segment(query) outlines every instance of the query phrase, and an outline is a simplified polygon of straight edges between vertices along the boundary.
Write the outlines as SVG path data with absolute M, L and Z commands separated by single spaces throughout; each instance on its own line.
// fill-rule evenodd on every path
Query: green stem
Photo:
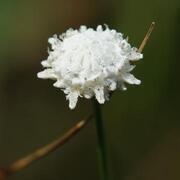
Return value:
M 96 126 L 98 142 L 98 156 L 100 169 L 101 177 L 102 180 L 107 180 L 109 179 L 108 176 L 107 158 L 106 154 L 106 150 L 105 139 L 104 130 L 103 121 L 102 117 L 101 108 L 98 102 L 94 99 L 93 100 L 93 104 L 95 116 Z

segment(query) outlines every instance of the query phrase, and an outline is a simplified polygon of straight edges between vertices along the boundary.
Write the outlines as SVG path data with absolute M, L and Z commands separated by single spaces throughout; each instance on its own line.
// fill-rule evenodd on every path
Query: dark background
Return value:
M 110 174 L 113 180 L 179 180 L 180 154 L 180 132 L 179 103 L 180 99 L 179 70 L 180 64 L 179 53 L 180 31 L 180 0 L 138 0 L 134 1 L 128 0 L 34 0 L 0 0 L 0 165 L 3 166 L 29 153 L 63 133 L 81 119 L 92 111 L 90 100 L 81 99 L 74 111 L 70 110 L 63 94 L 60 90 L 53 87 L 51 79 L 44 81 L 36 77 L 37 72 L 43 70 L 39 62 L 47 57 L 47 38 L 56 33 L 60 34 L 70 27 L 77 28 L 82 24 L 93 27 L 105 23 L 128 36 L 131 44 L 138 47 L 152 21 L 156 21 L 156 27 L 144 51 L 144 59 L 138 63 L 134 73 L 142 82 L 142 86 L 129 86 L 126 92 L 117 91 L 110 101 L 103 106 L 103 114 L 106 132 L 108 151 Z M 16 180 L 70 180 L 74 179 L 83 180 L 99 180 L 96 153 L 96 133 L 93 121 L 70 142 L 60 149 L 45 158 L 13 176 L 9 179 Z

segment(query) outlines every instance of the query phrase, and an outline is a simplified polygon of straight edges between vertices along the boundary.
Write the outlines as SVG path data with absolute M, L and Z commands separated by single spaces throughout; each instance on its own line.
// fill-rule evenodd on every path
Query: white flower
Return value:
M 144 56 L 141 53 L 137 52 L 137 49 L 131 46 L 127 41 L 127 39 L 123 39 L 123 35 L 115 30 L 110 30 L 107 26 L 104 30 L 100 24 L 96 30 L 89 28 L 85 26 L 81 26 L 79 30 L 70 29 L 60 36 L 55 35 L 48 40 L 52 47 L 52 50 L 49 50 L 49 55 L 46 61 L 42 61 L 42 66 L 47 69 L 37 74 L 39 78 L 47 79 L 49 78 L 55 80 L 54 86 L 61 89 L 66 95 L 66 97 L 69 101 L 69 106 L 71 109 L 75 108 L 78 98 L 79 97 L 91 98 L 95 96 L 98 102 L 102 105 L 107 99 L 108 101 L 109 92 L 118 89 L 126 90 L 125 83 L 134 84 L 138 85 L 142 82 L 135 78 L 130 72 L 135 66 L 130 64 L 131 61 L 135 61 L 140 59 Z

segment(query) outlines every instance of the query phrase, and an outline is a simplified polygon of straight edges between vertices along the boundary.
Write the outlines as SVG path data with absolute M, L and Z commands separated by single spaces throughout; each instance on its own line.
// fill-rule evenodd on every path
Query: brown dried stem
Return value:
M 152 32 L 155 26 L 155 22 L 152 22 L 143 40 L 140 46 L 139 47 L 138 52 L 140 52 L 140 54 L 143 50 Z
M 19 171 L 20 171 L 40 159 L 46 156 L 50 153 L 54 151 L 63 145 L 71 139 L 86 125 L 93 116 L 91 115 L 79 122 L 69 130 L 62 136 L 53 141 L 45 146 L 38 149 L 32 153 L 23 158 L 16 161 L 9 165 L 8 167 L 4 168 L 0 168 L 0 180 L 3 180 L 9 176 Z

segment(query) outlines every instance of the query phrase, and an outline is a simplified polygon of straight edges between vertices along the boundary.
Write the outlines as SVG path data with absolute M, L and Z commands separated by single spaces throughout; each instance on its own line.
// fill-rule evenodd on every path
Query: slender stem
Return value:
M 98 144 L 98 154 L 100 170 L 101 178 L 103 180 L 107 180 L 109 179 L 108 176 L 107 158 L 106 150 L 105 139 L 104 129 L 102 116 L 101 109 L 100 105 L 98 103 L 94 98 L 93 100 L 93 104 L 95 115 L 96 128 L 97 132 Z
M 38 160 L 39 160 L 48 155 L 52 152 L 59 148 L 75 136 L 82 128 L 86 126 L 90 119 L 92 119 L 92 114 L 85 119 L 79 122 L 69 130 L 62 136 L 61 136 L 45 146 L 38 149 L 32 153 L 14 162 L 7 167 L 5 168 L 0 168 L 0 180 L 3 180 L 9 176 L 27 167 Z
M 152 22 L 143 40 L 140 46 L 139 47 L 138 52 L 140 52 L 140 54 L 143 50 L 152 32 L 155 26 L 155 22 Z

